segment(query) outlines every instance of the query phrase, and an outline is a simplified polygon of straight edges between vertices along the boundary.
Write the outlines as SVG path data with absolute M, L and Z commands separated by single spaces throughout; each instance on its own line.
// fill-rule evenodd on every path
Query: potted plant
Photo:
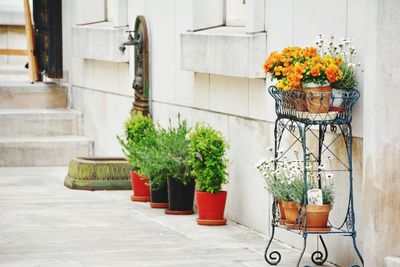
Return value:
M 189 149 L 190 141 L 188 137 L 190 129 L 187 125 L 186 120 L 181 120 L 178 115 L 178 127 L 171 127 L 171 121 L 168 128 L 163 131 L 159 138 L 159 149 L 161 152 L 160 162 L 164 169 L 167 180 L 168 190 L 169 208 L 165 212 L 166 214 L 177 215 L 185 215 L 194 213 L 193 208 L 195 185 L 194 177 L 192 176 L 188 160 L 189 158 Z
M 141 147 L 136 154 L 138 159 L 140 159 L 140 164 L 137 171 L 141 176 L 149 178 L 150 194 L 150 206 L 153 208 L 169 208 L 168 199 L 168 193 L 166 181 L 166 178 L 168 174 L 168 167 L 165 166 L 165 157 L 167 157 L 165 150 L 160 149 L 162 146 L 161 141 L 166 130 L 160 128 L 151 131 L 147 131 L 140 143 Z
M 292 195 L 296 203 L 301 207 L 302 211 L 300 217 L 304 217 L 304 210 L 306 215 L 305 223 L 303 220 L 303 228 L 306 221 L 307 231 L 330 231 L 330 227 L 328 227 L 328 221 L 329 215 L 333 205 L 334 197 L 334 191 L 332 185 L 328 185 L 324 186 L 320 189 L 316 186 L 312 187 L 309 183 L 309 188 L 312 188 L 307 191 L 307 197 L 304 201 L 304 194 L 303 190 L 304 186 L 304 183 L 299 183 L 296 185 L 294 185 Z M 309 198 L 312 198 L 312 194 L 315 198 L 315 195 L 320 195 L 321 203 L 311 203 Z
M 226 225 L 226 220 L 224 214 L 227 192 L 222 190 L 222 185 L 227 183 L 226 172 L 228 161 L 225 155 L 226 150 L 228 146 L 221 133 L 208 126 L 202 125 L 196 125 L 195 129 L 190 135 L 190 158 L 189 162 L 192 169 L 192 174 L 195 178 L 199 188 L 196 192 L 196 196 L 198 208 L 198 213 L 199 217 L 197 220 L 198 225 Z
M 277 159 L 270 159 L 272 160 L 262 159 L 256 166 L 263 176 L 266 183 L 266 188 L 272 195 L 274 199 L 278 204 L 280 215 L 280 222 L 289 226 L 296 223 L 298 216 L 299 204 L 294 200 L 295 195 L 293 193 L 294 187 L 302 186 L 303 183 L 302 174 L 299 167 L 299 160 L 296 164 L 286 161 L 277 161 Z
M 308 178 L 307 183 L 307 192 L 305 192 L 304 185 L 305 185 L 303 181 L 293 183 L 291 195 L 294 200 L 301 208 L 301 214 L 300 218 L 303 219 L 305 211 L 305 221 L 303 220 L 303 227 L 307 227 L 306 231 L 316 231 L 314 232 L 330 231 L 330 227 L 327 226 L 329 216 L 334 200 L 334 192 L 331 173 L 327 174 L 323 185 L 321 179 L 324 173 L 323 166 L 318 166 L 318 175 L 311 170 L 315 169 L 311 166 L 316 165 L 311 163 L 307 167 Z
M 318 54 L 318 49 L 313 47 L 299 48 L 301 47 L 289 47 L 284 49 L 281 53 L 276 52 L 272 52 L 264 64 L 264 72 L 272 78 L 277 80 L 276 87 L 285 91 L 294 90 L 303 90 L 305 94 L 296 94 L 292 98 L 290 93 L 282 93 L 284 101 L 287 96 L 295 100 L 291 100 L 297 110 L 302 111 L 308 110 L 311 113 L 323 113 L 329 111 L 331 94 L 331 88 L 330 83 L 338 81 L 342 79 L 343 73 L 339 68 L 343 63 L 342 57 L 335 55 Z M 304 100 L 306 100 L 306 110 Z
M 356 67 L 360 65 L 355 63 L 356 51 L 352 45 L 351 40 L 346 38 L 340 43 L 336 46 L 333 45 L 333 41 L 334 37 L 331 35 L 331 41 L 329 45 L 328 50 L 324 53 L 331 54 L 336 54 L 342 57 L 345 63 L 339 67 L 343 74 L 342 79 L 332 83 L 332 95 L 331 106 L 330 110 L 332 111 L 345 112 L 345 107 L 346 93 L 356 88 L 358 84 L 357 78 Z
M 132 201 L 148 202 L 150 199 L 149 180 L 145 178 L 138 175 L 137 171 L 140 165 L 140 152 L 143 147 L 141 142 L 142 142 L 144 136 L 154 131 L 155 130 L 153 122 L 149 116 L 145 116 L 140 112 L 133 112 L 130 118 L 126 121 L 124 125 L 125 131 L 123 137 L 117 135 L 117 138 L 122 147 L 122 151 L 126 156 L 131 166 L 131 170 L 130 174 L 132 186 L 133 193 L 131 197 Z

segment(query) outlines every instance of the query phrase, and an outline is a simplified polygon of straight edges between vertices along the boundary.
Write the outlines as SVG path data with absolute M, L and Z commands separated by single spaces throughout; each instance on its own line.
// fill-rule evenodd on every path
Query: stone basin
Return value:
M 78 157 L 72 159 L 69 164 L 68 174 L 67 175 L 64 182 L 65 186 L 72 189 L 91 190 L 131 190 L 130 175 L 130 164 L 123 158 L 101 157 Z

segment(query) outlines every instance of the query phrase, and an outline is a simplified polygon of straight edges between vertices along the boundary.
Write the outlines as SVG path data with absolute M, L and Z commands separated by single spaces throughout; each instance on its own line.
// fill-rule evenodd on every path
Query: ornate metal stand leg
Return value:
M 303 250 L 302 250 L 297 263 L 296 266 L 299 267 L 303 256 L 305 252 L 307 244 L 307 234 L 305 233 L 303 233 L 303 237 L 304 241 L 303 246 Z
M 319 236 L 319 238 L 322 244 L 324 251 L 322 252 L 319 250 L 313 252 L 311 258 L 313 263 L 317 265 L 323 265 L 326 261 L 328 257 L 328 251 L 324 241 L 322 237 L 323 236 Z
M 275 230 L 275 226 L 273 223 L 272 228 L 272 232 L 270 240 L 266 248 L 264 255 L 265 260 L 271 265 L 276 265 L 280 262 L 281 258 L 281 254 L 277 251 L 271 251 L 268 255 L 268 251 L 269 249 L 271 244 L 274 237 Z
M 352 235 L 353 246 L 362 264 L 363 267 L 364 265 L 364 261 L 362 256 L 357 246 L 356 241 L 355 217 L 354 209 L 353 192 L 353 180 L 352 157 L 352 128 L 350 124 L 345 124 L 341 126 L 342 132 L 342 134 L 344 138 L 348 153 L 349 170 L 350 188 L 349 204 L 348 217 L 350 220 L 347 221 L 348 226 L 346 227 L 353 232 Z M 356 266 L 358 265 L 354 265 L 352 266 Z
M 352 236 L 353 244 L 355 250 L 362 264 L 363 267 L 364 265 L 364 261 L 362 256 L 357 246 L 356 241 L 356 234 L 355 232 Z M 359 267 L 358 265 L 354 265 L 351 267 Z

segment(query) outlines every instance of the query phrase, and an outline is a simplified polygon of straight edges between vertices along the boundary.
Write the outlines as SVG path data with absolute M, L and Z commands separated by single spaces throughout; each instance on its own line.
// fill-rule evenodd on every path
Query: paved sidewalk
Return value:
M 268 237 L 231 222 L 227 226 L 219 227 L 198 226 L 195 221 L 196 216 L 179 216 L 165 215 L 163 210 L 151 209 L 147 203 L 134 203 L 129 200 L 130 191 L 91 191 L 70 190 L 62 185 L 67 168 L 0 168 L 0 265 L 9 267 L 24 266 L 56 267 L 61 266 L 75 267 L 86 266 L 106 267 L 188 266 L 192 267 L 225 266 L 233 267 L 240 266 L 268 266 L 263 258 L 263 253 Z M 282 261 L 279 266 L 294 267 L 299 252 L 274 243 L 274 247 L 283 253 Z M 309 255 L 304 255 L 303 266 L 309 261 Z

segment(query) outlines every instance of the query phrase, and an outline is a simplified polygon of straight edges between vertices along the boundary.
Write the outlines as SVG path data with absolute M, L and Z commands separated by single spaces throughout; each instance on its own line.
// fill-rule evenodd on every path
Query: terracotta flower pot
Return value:
M 297 98 L 296 103 L 296 110 L 298 111 L 305 112 L 303 111 L 308 111 L 308 109 L 306 99 L 301 98 Z
M 328 220 L 329 214 L 332 208 L 332 204 L 328 204 L 324 205 L 307 205 L 306 210 L 306 218 L 307 228 L 326 228 Z
M 281 220 L 286 220 L 285 211 L 283 207 L 282 201 L 280 198 L 278 201 L 278 204 L 280 215 Z
M 227 194 L 226 190 L 215 194 L 206 192 L 202 192 L 196 191 L 196 196 L 197 202 L 199 219 L 198 217 L 197 222 L 200 225 L 225 225 L 227 220 L 223 218 Z
M 133 195 L 131 196 L 131 200 L 134 201 L 142 202 L 146 202 L 150 201 L 150 190 L 148 185 L 149 181 L 147 178 L 140 177 L 136 172 L 132 171 L 130 173 Z
M 320 86 L 316 87 L 304 87 L 304 90 L 306 94 L 306 99 L 308 111 L 311 113 L 327 113 L 329 110 L 330 106 L 331 90 L 331 86 Z
M 292 201 L 282 201 L 282 204 L 286 218 L 286 222 L 289 224 L 295 224 L 298 216 L 298 212 L 299 206 L 296 202 Z

